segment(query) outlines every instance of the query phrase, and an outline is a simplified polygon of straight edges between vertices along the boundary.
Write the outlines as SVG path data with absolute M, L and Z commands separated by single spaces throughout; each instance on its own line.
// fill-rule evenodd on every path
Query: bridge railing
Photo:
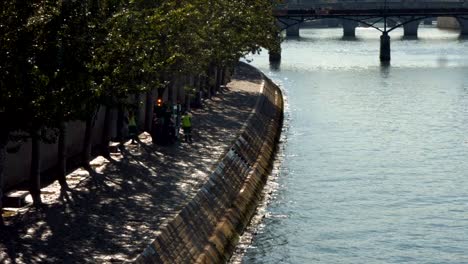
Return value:
M 293 4 L 290 3 L 277 5 L 275 9 L 278 10 L 289 10 L 312 9 L 329 9 L 333 10 L 348 9 L 360 10 L 365 9 L 395 9 L 408 8 L 427 9 L 431 9 L 468 8 L 468 0 L 386 0 L 375 1 L 355 0 L 330 0 L 326 1 L 317 1 L 309 3 Z

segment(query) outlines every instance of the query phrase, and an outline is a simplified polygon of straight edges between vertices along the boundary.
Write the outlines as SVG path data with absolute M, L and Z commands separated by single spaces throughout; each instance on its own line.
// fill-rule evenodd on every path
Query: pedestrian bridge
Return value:
M 321 19 L 330 19 L 343 27 L 343 35 L 346 37 L 355 37 L 355 29 L 358 25 L 362 25 L 374 28 L 382 33 L 381 40 L 380 60 L 385 61 L 390 61 L 390 39 L 388 33 L 399 27 L 403 27 L 405 37 L 416 38 L 420 22 L 426 20 L 438 17 L 455 17 L 460 25 L 460 35 L 468 35 L 468 0 L 382 0 L 378 1 L 354 0 L 334 0 L 324 1 L 302 0 L 290 0 L 283 4 L 277 5 L 273 12 L 278 21 L 278 25 L 281 30 L 286 30 L 287 36 L 299 36 L 299 27 L 302 22 Z

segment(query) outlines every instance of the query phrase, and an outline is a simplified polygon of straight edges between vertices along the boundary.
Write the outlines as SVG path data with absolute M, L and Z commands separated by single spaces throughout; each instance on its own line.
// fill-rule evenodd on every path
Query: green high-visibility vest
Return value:
M 191 117 L 188 115 L 183 115 L 182 118 L 182 127 L 191 127 Z
M 134 116 L 131 116 L 129 119 L 129 126 L 136 126 L 136 121 Z

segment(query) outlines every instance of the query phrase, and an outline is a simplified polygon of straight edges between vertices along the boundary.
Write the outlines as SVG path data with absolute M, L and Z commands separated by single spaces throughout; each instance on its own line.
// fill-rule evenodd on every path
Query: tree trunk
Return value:
M 227 69 L 226 67 L 222 67 L 221 70 L 221 83 L 222 85 L 226 85 L 227 84 L 226 77 L 226 69 Z
M 223 76 L 225 85 L 226 85 L 230 82 L 229 79 L 229 66 L 227 66 L 224 68 L 224 72 Z
M 106 106 L 105 110 L 105 114 L 103 130 L 101 145 L 101 154 L 106 157 L 110 157 L 109 147 L 109 143 L 111 139 L 111 133 L 112 113 L 112 108 L 108 106 Z
M 211 99 L 212 95 L 211 80 L 211 71 L 210 68 L 207 72 L 207 76 L 205 78 L 205 86 L 207 93 L 206 92 L 206 97 L 209 99 Z
M 218 85 L 218 70 L 217 66 L 214 66 L 212 69 L 213 79 L 212 86 L 213 84 L 212 88 L 213 92 L 211 92 L 215 95 L 217 94 L 219 86 Z
M 217 91 L 221 91 L 221 85 L 223 84 L 222 81 L 222 67 L 217 66 L 216 69 L 216 87 Z
M 68 186 L 66 181 L 67 165 L 66 139 L 67 133 L 66 128 L 66 124 L 67 123 L 63 122 L 60 125 L 59 129 L 58 148 L 58 162 L 57 166 L 58 170 L 57 179 L 59 182 L 62 189 L 64 190 L 68 189 Z
M 197 75 L 196 86 L 196 91 L 195 95 L 196 99 L 195 98 L 197 107 L 201 107 L 202 106 L 203 94 L 202 83 L 203 79 L 201 75 Z
M 224 67 L 222 66 L 219 67 L 219 71 L 218 75 L 219 79 L 220 90 L 222 93 L 221 86 L 224 85 Z
M 153 110 L 154 104 L 153 91 L 151 90 L 146 92 L 146 96 L 145 113 L 145 131 L 148 131 L 146 132 L 151 133 L 152 124 L 153 116 Z
M 190 94 L 186 94 L 185 103 L 186 106 L 185 107 L 186 111 L 190 111 L 191 109 L 191 98 Z
M 117 139 L 119 142 L 123 142 L 124 140 L 124 134 L 123 132 L 124 126 L 125 110 L 123 106 L 119 106 L 118 108 L 117 121 L 116 127 L 117 133 Z
M 178 75 L 173 75 L 171 79 L 171 82 L 168 88 L 169 88 L 168 95 L 168 102 L 170 106 L 174 105 L 176 102 L 177 90 L 180 83 L 180 79 Z
M 42 203 L 40 194 L 41 190 L 41 179 L 40 175 L 41 169 L 40 140 L 40 132 L 37 128 L 31 132 L 31 143 L 32 147 L 31 156 L 31 164 L 29 184 L 29 190 L 31 195 L 33 199 L 33 204 L 36 206 L 40 206 Z
M 232 80 L 232 76 L 234 73 L 234 69 L 232 67 L 228 67 L 228 71 L 227 73 L 228 77 L 227 78 L 227 82 L 233 81 Z
M 82 156 L 82 162 L 85 167 L 89 167 L 89 161 L 91 160 L 92 142 L 93 131 L 94 123 L 94 115 L 93 117 L 92 115 L 87 118 L 86 123 L 85 133 L 83 145 Z
M 9 131 L 3 128 L 1 129 L 0 130 L 0 227 L 4 225 L 2 214 L 1 214 L 3 206 L 2 201 L 3 195 L 3 191 L 4 183 L 3 185 L 4 179 L 4 171 L 6 156 L 7 155 L 6 150 L 6 146 L 8 142 Z

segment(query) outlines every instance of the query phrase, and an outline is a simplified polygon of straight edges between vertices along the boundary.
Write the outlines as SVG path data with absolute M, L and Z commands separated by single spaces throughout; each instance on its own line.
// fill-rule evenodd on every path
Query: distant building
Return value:
M 460 26 L 456 18 L 452 17 L 438 17 L 437 20 L 437 26 L 440 28 L 455 29 L 459 29 L 460 27 Z

